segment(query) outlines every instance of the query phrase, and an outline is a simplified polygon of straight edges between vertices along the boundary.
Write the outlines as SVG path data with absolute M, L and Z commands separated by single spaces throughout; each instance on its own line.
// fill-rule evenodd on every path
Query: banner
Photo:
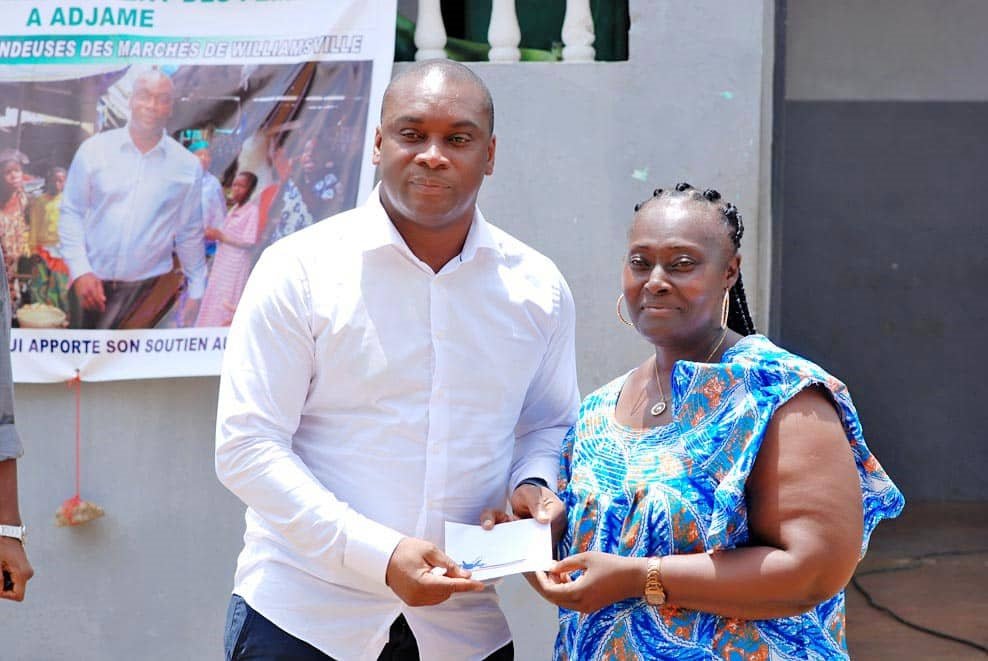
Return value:
M 106 380 L 218 374 L 228 326 L 251 268 L 264 248 L 282 237 L 360 203 L 374 185 L 371 150 L 383 92 L 391 76 L 397 0 L 77 0 L 73 3 L 0 1 L 0 155 L 0 238 L 13 312 L 11 348 L 15 382 Z

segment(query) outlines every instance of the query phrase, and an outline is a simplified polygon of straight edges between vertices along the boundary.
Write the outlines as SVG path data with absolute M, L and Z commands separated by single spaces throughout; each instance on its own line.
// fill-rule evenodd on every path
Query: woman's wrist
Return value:
M 625 592 L 628 598 L 643 598 L 647 578 L 649 557 L 627 557 L 626 584 Z

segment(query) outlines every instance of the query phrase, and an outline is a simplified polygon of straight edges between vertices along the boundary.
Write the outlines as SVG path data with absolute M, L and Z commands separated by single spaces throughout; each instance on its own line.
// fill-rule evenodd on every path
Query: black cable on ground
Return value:
M 866 589 L 858 582 L 858 577 L 875 574 L 889 573 L 920 568 L 922 560 L 936 557 L 974 555 L 988 553 L 988 549 L 975 549 L 967 551 L 948 551 L 934 552 L 914 557 L 908 558 L 909 564 L 898 567 L 881 568 L 857 573 L 851 580 L 851 584 L 865 599 L 871 607 L 890 616 L 896 621 L 908 627 L 923 633 L 970 647 L 988 654 L 988 647 L 974 641 L 956 636 L 920 625 L 904 618 L 890 608 L 878 603 Z

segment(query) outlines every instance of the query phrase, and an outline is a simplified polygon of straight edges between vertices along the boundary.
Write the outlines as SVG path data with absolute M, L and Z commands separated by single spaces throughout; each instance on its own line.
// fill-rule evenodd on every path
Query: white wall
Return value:
M 586 393 L 637 362 L 648 347 L 613 317 L 625 234 L 635 203 L 680 180 L 718 189 L 741 208 L 746 221 L 745 276 L 762 327 L 767 315 L 762 268 L 767 262 L 766 160 L 771 87 L 772 3 L 761 0 L 674 2 L 632 0 L 631 59 L 624 63 L 475 65 L 493 91 L 497 112 L 498 150 L 495 175 L 486 182 L 480 201 L 489 219 L 554 258 L 571 284 L 578 307 L 577 339 L 581 389 Z M 37 571 L 24 604 L 0 603 L 0 658 L 22 660 L 191 660 L 220 658 L 224 612 L 242 532 L 242 506 L 216 482 L 211 465 L 216 378 L 85 384 L 83 392 L 83 495 L 107 508 L 106 518 L 74 530 L 53 527 L 53 512 L 73 491 L 73 397 L 65 385 L 22 385 L 17 388 L 18 421 L 28 453 L 21 463 L 22 511 L 30 530 L 29 553 Z M 555 629 L 554 612 L 517 580 L 509 580 L 501 590 L 515 637 L 518 660 L 548 658 Z M 632 176 L 644 168 L 649 172 L 645 183 Z

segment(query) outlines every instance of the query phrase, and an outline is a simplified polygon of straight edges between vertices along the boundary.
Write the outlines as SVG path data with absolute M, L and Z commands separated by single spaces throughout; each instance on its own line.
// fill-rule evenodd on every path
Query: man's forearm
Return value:
M 221 482 L 269 525 L 291 543 L 295 551 L 304 557 L 314 559 L 309 571 L 320 577 L 331 577 L 334 571 L 342 569 L 356 572 L 372 580 L 384 581 L 389 560 L 404 535 L 384 525 L 363 516 L 346 502 L 340 500 L 315 478 L 299 457 L 290 447 L 273 439 L 241 439 L 233 437 L 219 441 L 215 461 L 217 475 Z M 224 395 L 221 387 L 220 415 L 222 419 Z
M 175 246 L 175 250 L 188 283 L 189 298 L 200 299 L 204 293 L 207 275 L 204 250 L 204 235 L 200 232 L 191 239 L 186 238 Z
M 17 478 L 16 459 L 8 459 L 0 462 L 0 524 L 13 525 L 22 525 L 19 511 Z
M 74 280 L 85 273 L 93 271 L 86 252 L 85 239 L 84 220 L 89 202 L 85 192 L 88 187 L 88 174 L 83 166 L 71 170 L 66 182 L 59 214 L 58 230 L 61 253 L 69 268 L 70 280 Z
M 187 280 L 189 298 L 200 299 L 204 293 L 207 275 L 205 256 L 205 240 L 203 218 L 202 180 L 198 176 L 196 182 L 189 187 L 179 209 L 177 219 L 179 223 L 177 227 L 174 242 L 174 249 Z

